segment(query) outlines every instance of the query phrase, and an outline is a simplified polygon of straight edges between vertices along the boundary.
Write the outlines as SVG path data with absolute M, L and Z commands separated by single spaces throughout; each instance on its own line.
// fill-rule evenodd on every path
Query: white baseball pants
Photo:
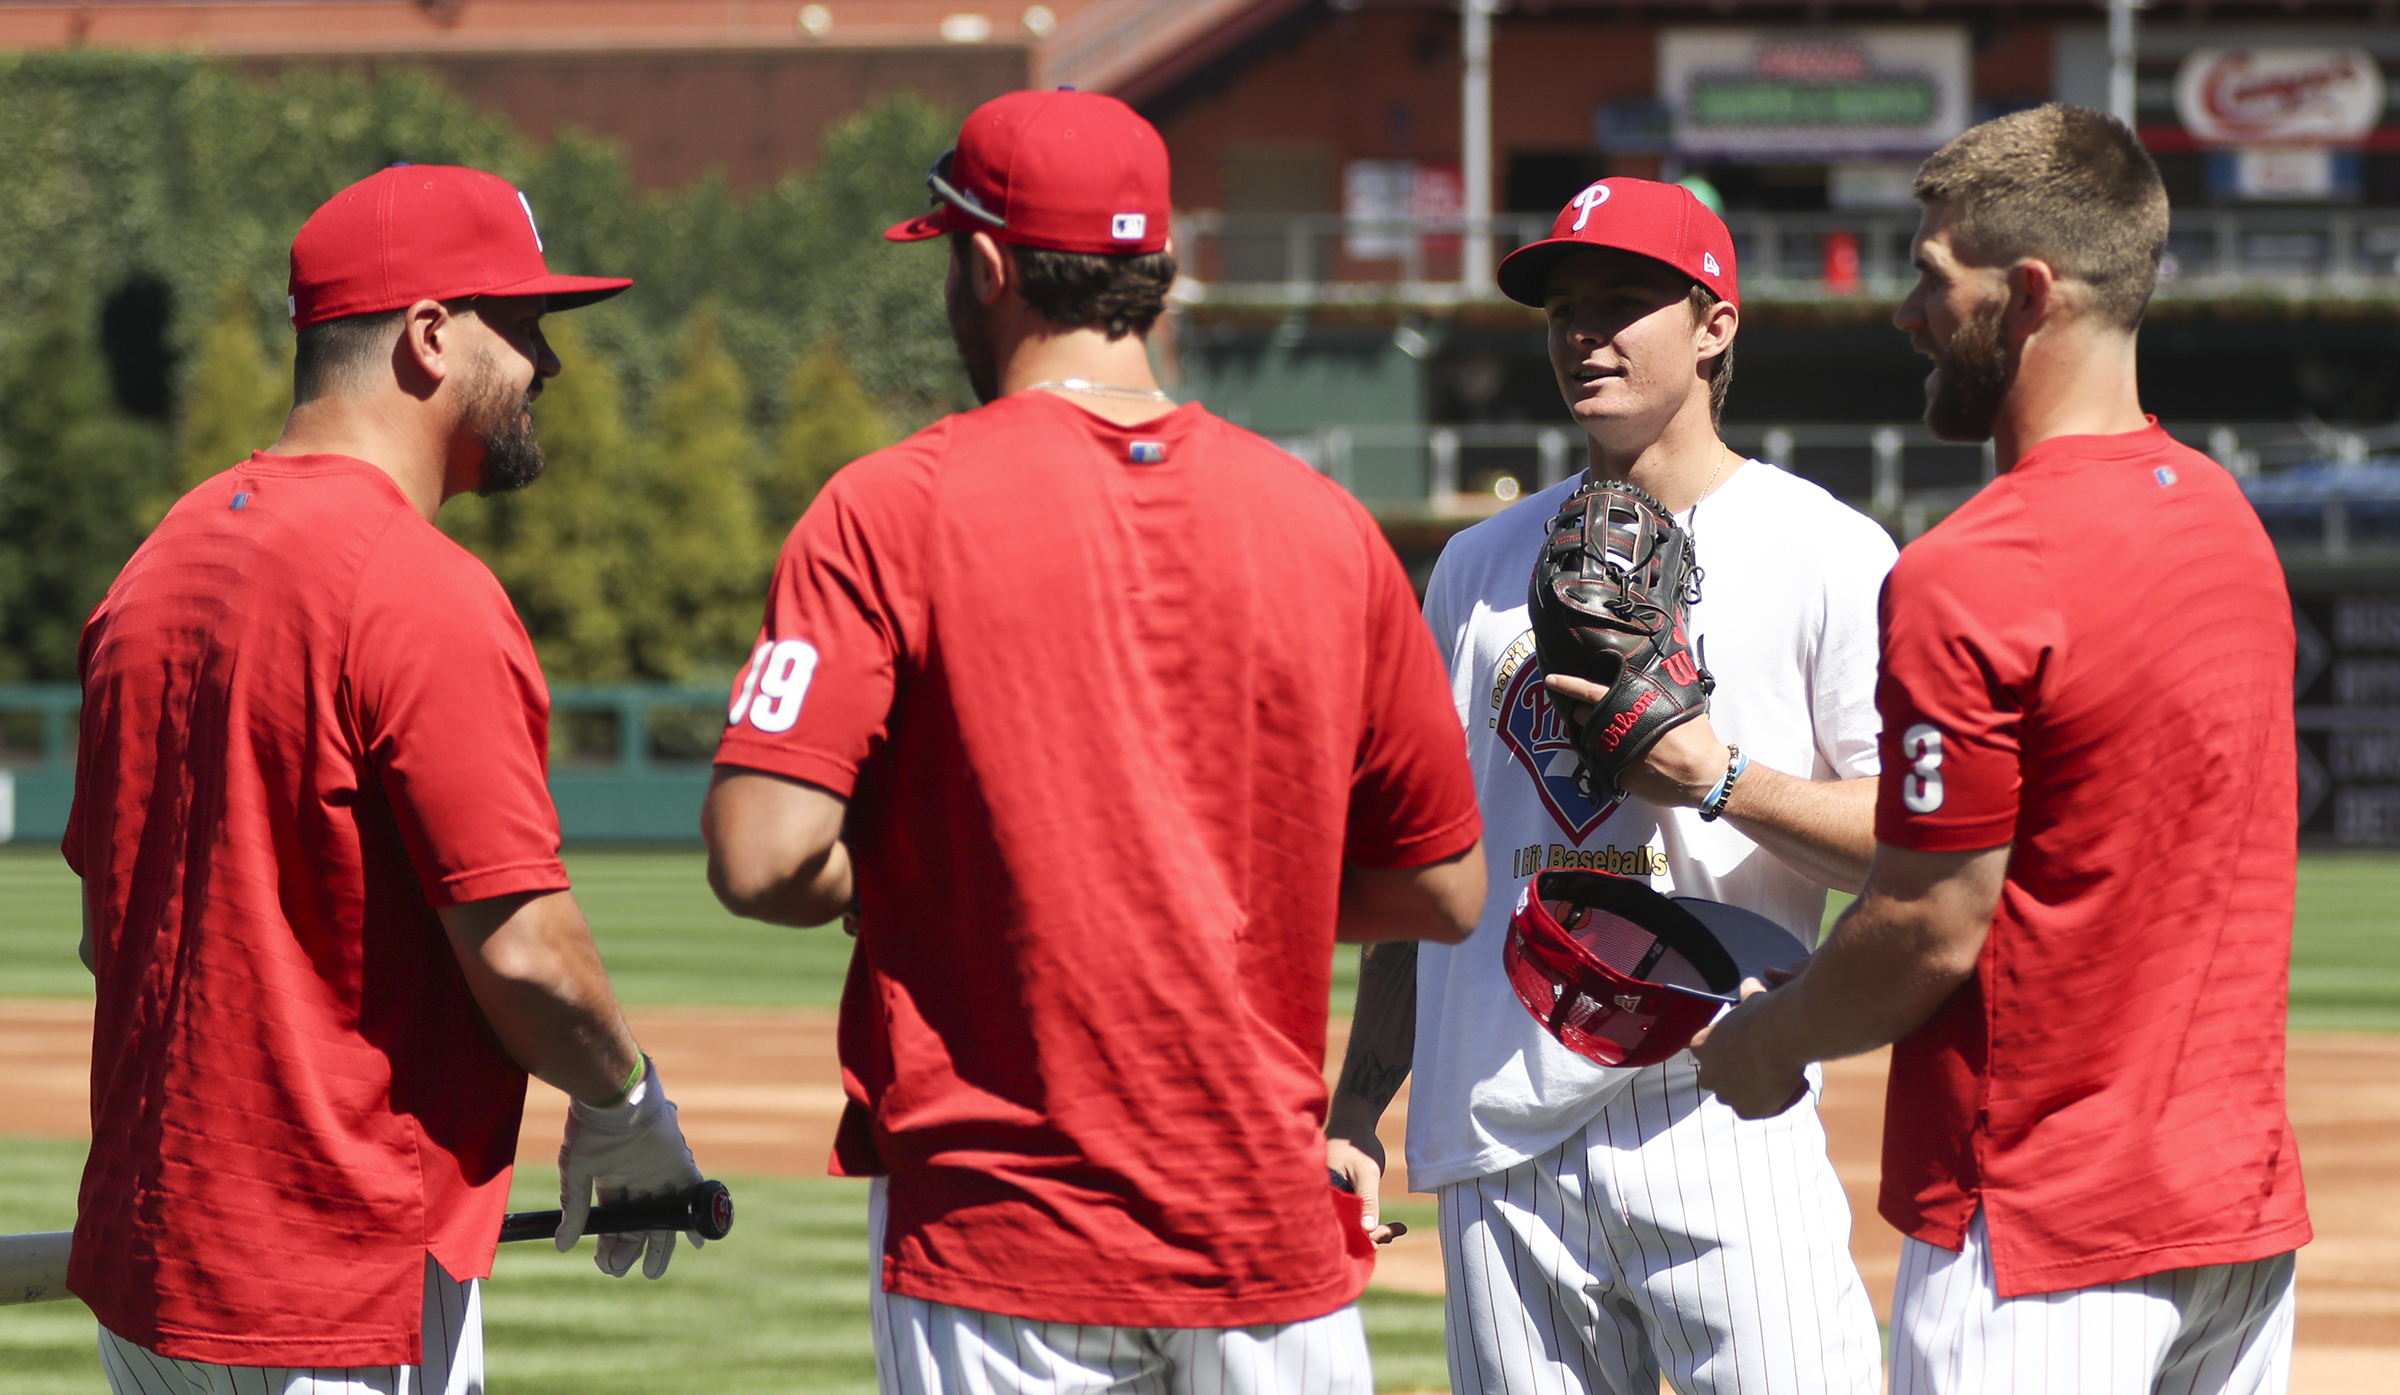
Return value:
M 423 1299 L 423 1365 L 415 1366 L 285 1368 L 232 1366 L 163 1357 L 102 1327 L 98 1335 L 98 1351 L 113 1395 L 483 1395 L 485 1380 L 479 1280 L 455 1281 L 428 1255 Z
M 879 1259 L 871 1263 L 870 1302 L 880 1388 L 884 1395 L 1208 1395 L 1375 1395 L 1365 1332 L 1355 1304 L 1314 1319 L 1247 1328 L 1140 1328 L 1044 1322 L 964 1308 L 883 1291 Z M 886 1211 L 885 1179 L 871 1182 L 869 1255 L 883 1254 Z
M 1850 1216 L 1815 1109 L 1822 1079 L 1814 1067 L 1804 1101 L 1772 1120 L 1746 1122 L 1695 1083 L 1696 1062 L 1686 1052 L 1637 1074 L 1582 1131 L 1542 1157 L 1438 1191 L 1447 1283 L 1446 1321 L 1452 1390 L 1459 1395 L 1657 1395 L 1662 1374 L 1681 1395 L 1879 1395 L 1881 1346 L 1876 1320 L 1848 1248 Z
M 2114 1284 L 2006 1299 L 1998 1298 L 1984 1217 L 1978 1210 L 1960 1252 L 1906 1239 L 1893 1300 L 1892 1395 L 2003 1395 L 2026 1390 L 2073 1390 L 2079 1395 L 2283 1395 L 2288 1386 L 2295 1322 L 2294 1255 L 2290 1252 L 2250 1262 L 2172 1270 Z

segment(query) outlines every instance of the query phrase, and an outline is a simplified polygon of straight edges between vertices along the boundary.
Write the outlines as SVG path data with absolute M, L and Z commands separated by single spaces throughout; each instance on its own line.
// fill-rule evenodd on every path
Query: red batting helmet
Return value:
M 1634 1067 L 1662 1062 L 1684 1048 L 1736 996 L 1742 979 L 1799 964 L 1809 952 L 1795 936 L 1755 913 L 1699 898 L 1667 898 L 1639 881 L 1594 871 L 1556 867 L 1539 873 L 1521 894 L 1503 950 L 1505 970 L 1522 1003 L 1563 1045 L 1601 1066 Z

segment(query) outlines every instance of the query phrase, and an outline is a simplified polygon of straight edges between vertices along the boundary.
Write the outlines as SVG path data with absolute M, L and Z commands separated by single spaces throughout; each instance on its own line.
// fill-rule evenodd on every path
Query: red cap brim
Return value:
M 586 306 L 617 295 L 634 284 L 632 279 L 558 275 L 548 275 L 523 282 L 488 289 L 479 294 L 494 296 L 546 296 L 549 311 L 561 311 Z
M 947 233 L 953 229 L 948 222 L 949 206 L 945 204 L 909 220 L 890 226 L 884 233 L 885 239 L 896 242 L 910 242 L 927 240 Z

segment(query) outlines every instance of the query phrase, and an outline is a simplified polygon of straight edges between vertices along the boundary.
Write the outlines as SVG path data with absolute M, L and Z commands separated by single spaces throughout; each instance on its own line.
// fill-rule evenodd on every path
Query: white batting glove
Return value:
M 644 1075 L 619 1105 L 598 1108 L 572 1099 L 559 1157 L 562 1219 L 554 1241 L 561 1252 L 571 1249 L 583 1234 L 595 1189 L 601 1204 L 679 1193 L 703 1180 L 678 1125 L 676 1107 L 663 1092 L 654 1063 L 644 1057 Z M 644 1257 L 644 1277 L 655 1281 L 667 1271 L 677 1232 L 661 1230 L 597 1236 L 596 1267 L 615 1278 L 626 1274 L 637 1257 Z M 704 1243 L 697 1234 L 689 1235 L 695 1249 Z

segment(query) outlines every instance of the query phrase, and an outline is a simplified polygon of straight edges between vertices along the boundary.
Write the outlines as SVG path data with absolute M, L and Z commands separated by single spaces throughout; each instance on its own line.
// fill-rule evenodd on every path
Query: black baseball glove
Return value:
M 1608 687 L 1607 696 L 1573 734 L 1582 762 L 1577 785 L 1594 800 L 1623 796 L 1622 777 L 1667 731 L 1705 712 L 1715 680 L 1696 661 L 1685 635 L 1688 605 L 1697 600 L 1700 576 L 1690 538 L 1656 499 L 1627 482 L 1602 479 L 1588 484 L 1565 501 L 1551 523 L 1531 580 L 1529 607 L 1538 663 L 1544 674 L 1571 676 Z

